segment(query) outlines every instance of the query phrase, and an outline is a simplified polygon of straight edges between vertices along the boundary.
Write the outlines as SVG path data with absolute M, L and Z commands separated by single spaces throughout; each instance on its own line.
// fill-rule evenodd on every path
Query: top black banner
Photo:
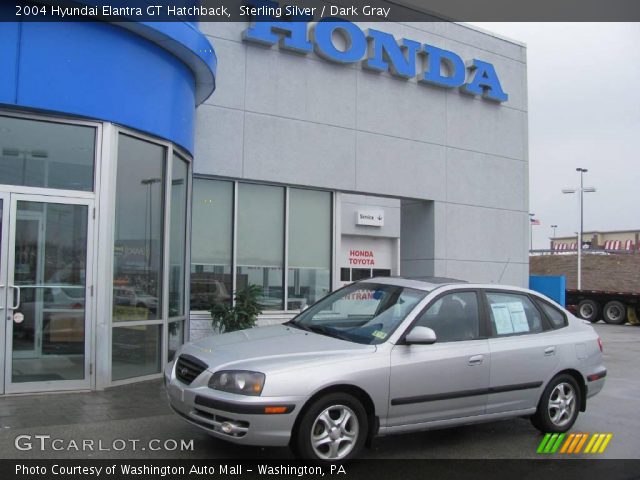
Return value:
M 335 17 L 352 22 L 373 22 L 502 21 L 590 21 L 597 22 L 640 21 L 640 0 L 537 0 L 533 1 L 499 0 L 151 0 L 0 0 L 0 22 L 85 21 L 146 21 L 157 22 L 176 21 L 199 22 L 295 21 L 316 21 Z

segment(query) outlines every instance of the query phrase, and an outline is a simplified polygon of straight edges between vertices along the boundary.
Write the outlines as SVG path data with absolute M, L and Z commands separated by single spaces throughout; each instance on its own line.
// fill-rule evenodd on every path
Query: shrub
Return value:
M 258 300 L 261 295 L 261 288 L 256 285 L 250 285 L 235 292 L 235 306 L 228 303 L 217 303 L 211 308 L 212 324 L 213 328 L 220 333 L 226 333 L 254 327 L 258 316 L 261 312 L 260 304 Z

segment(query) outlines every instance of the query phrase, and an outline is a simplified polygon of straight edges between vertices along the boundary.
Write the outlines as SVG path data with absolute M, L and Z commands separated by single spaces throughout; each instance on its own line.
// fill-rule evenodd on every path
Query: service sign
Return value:
M 384 224 L 384 210 L 379 210 L 358 210 L 356 213 L 356 225 L 371 226 L 382 227 Z

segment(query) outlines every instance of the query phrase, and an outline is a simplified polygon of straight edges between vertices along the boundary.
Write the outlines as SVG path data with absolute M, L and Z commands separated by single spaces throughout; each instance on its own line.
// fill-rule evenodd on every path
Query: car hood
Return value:
M 376 351 L 376 347 L 372 345 L 364 345 L 334 338 L 284 325 L 259 327 L 205 338 L 196 342 L 185 345 L 181 352 L 195 356 L 207 364 L 211 372 L 224 368 L 245 369 L 256 369 L 265 373 L 286 370 L 319 362 L 331 362 L 342 358 L 360 354 L 370 354 Z

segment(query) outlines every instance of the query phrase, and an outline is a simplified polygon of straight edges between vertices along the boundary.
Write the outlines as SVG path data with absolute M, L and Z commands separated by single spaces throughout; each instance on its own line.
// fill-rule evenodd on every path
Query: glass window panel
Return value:
M 281 310 L 283 306 L 283 267 L 284 245 L 284 188 L 279 187 L 249 184 L 240 184 L 238 195 L 238 223 L 237 227 L 238 237 L 237 243 L 238 267 L 237 288 L 241 289 L 250 284 L 258 285 L 262 290 L 261 305 L 264 310 Z
M 185 266 L 186 225 L 188 172 L 188 164 L 178 156 L 173 154 L 171 193 L 170 231 L 169 246 L 170 251 L 169 266 L 169 317 L 184 316 Z
M 160 353 L 161 325 L 146 325 L 142 326 L 113 327 L 112 348 L 112 381 L 160 373 Z
M 184 331 L 185 321 L 175 321 L 168 324 L 168 330 L 169 334 L 168 339 L 168 357 L 167 361 L 171 362 L 180 346 L 184 343 Z
M 194 179 L 193 186 L 192 221 L 191 271 L 190 306 L 191 310 L 209 310 L 213 304 L 223 302 L 230 302 L 233 288 L 231 271 L 232 257 L 233 187 L 232 182 L 214 180 Z
M 568 322 L 565 316 L 561 311 L 547 303 L 541 300 L 537 300 L 538 305 L 540 305 L 551 322 L 554 328 L 561 328 L 567 326 Z
M 113 321 L 144 320 L 161 319 L 163 239 L 163 223 L 165 172 L 165 148 L 152 143 L 121 134 L 119 138 L 117 169 L 114 263 Z
M 442 297 L 432 304 L 428 308 L 418 319 L 416 325 L 430 328 L 435 331 L 438 343 L 478 339 L 479 333 L 479 320 L 477 296 L 475 292 L 456 292 Z
M 0 116 L 0 184 L 88 191 L 93 191 L 95 144 L 95 127 L 72 125 Z
M 14 259 L 14 283 L 20 287 L 20 303 L 14 313 L 21 315 L 21 321 L 13 322 L 12 363 L 12 382 L 72 380 L 84 379 L 85 370 L 85 310 L 88 207 L 84 205 L 75 205 L 17 201 L 16 213 Z
M 289 242 L 288 309 L 299 309 L 313 303 L 330 292 L 330 285 L 331 233 L 331 192 L 297 189 L 291 188 L 289 194 Z
M 493 336 L 501 336 L 519 334 L 535 333 L 543 331 L 541 314 L 528 297 L 524 295 L 507 293 L 487 292 L 487 299 L 489 303 L 489 308 L 491 323 L 491 327 Z

